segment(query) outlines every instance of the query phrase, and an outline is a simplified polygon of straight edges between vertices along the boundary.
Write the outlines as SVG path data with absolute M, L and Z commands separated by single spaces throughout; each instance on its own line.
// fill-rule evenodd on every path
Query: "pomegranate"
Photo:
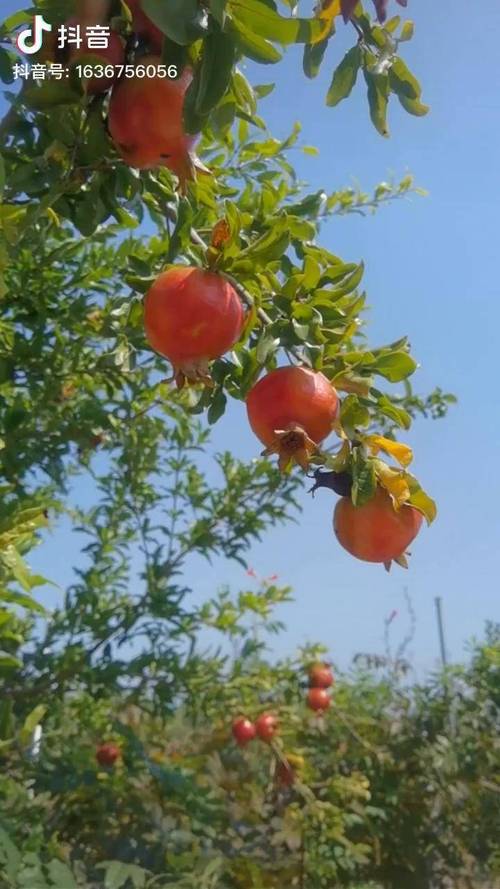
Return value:
M 137 36 L 146 42 L 153 53 L 160 53 L 163 45 L 164 35 L 156 25 L 151 20 L 142 9 L 141 0 L 125 0 L 129 8 L 132 15 L 132 23 L 133 29 Z
M 264 454 L 278 453 L 280 469 L 285 470 L 294 460 L 304 469 L 308 468 L 310 456 L 330 432 L 338 411 L 339 400 L 336 391 L 324 375 L 304 367 L 290 366 L 273 370 L 256 383 L 247 396 L 247 408 L 250 425 L 256 435 L 266 447 Z
M 227 280 L 215 273 L 196 268 L 179 266 L 170 268 L 159 276 L 146 295 L 145 302 L 145 329 L 147 338 L 152 347 L 171 361 L 178 385 L 182 386 L 185 380 L 192 381 L 209 380 L 208 362 L 220 356 L 230 349 L 241 335 L 244 323 L 244 309 L 237 293 Z
M 97 747 L 95 757 L 100 766 L 112 767 L 120 756 L 121 754 L 120 748 L 116 745 L 112 743 L 103 743 Z
M 88 40 L 85 36 L 85 25 L 80 23 L 83 39 L 80 47 L 72 48 L 69 54 L 69 61 L 72 65 L 79 64 L 85 65 L 85 56 L 92 56 L 93 61 L 89 60 L 89 65 L 94 67 L 98 64 L 116 67 L 124 64 L 125 58 L 125 48 L 122 40 L 116 32 L 110 31 L 107 48 L 97 49 L 88 47 Z M 90 95 L 96 95 L 107 91 L 116 80 L 116 76 L 111 77 L 101 76 L 103 77 L 95 76 L 82 80 L 85 91 Z M 67 24 L 73 26 L 79 24 L 77 19 L 71 19 Z
M 312 666 L 309 672 L 309 678 L 310 686 L 314 688 L 326 689 L 330 687 L 334 684 L 334 677 L 330 667 L 326 664 L 319 663 Z
M 359 559 L 370 562 L 383 563 L 389 568 L 392 561 L 400 558 L 417 535 L 422 523 L 422 514 L 412 506 L 404 505 L 396 512 L 390 495 L 379 485 L 373 499 L 361 506 L 354 506 L 350 498 L 344 497 L 338 501 L 334 514 L 334 531 L 341 545 L 352 555 Z
M 256 737 L 256 727 L 248 718 L 241 717 L 233 722 L 232 731 L 233 736 L 238 746 L 244 747 Z
M 109 109 L 109 131 L 118 151 L 129 166 L 139 169 L 151 169 L 163 165 L 175 172 L 183 185 L 192 175 L 197 162 L 192 154 L 197 137 L 184 134 L 182 121 L 184 98 L 192 79 L 192 70 L 186 67 L 180 77 L 174 80 L 160 75 L 143 77 L 137 76 L 123 79 L 113 87 Z M 152 55 L 141 58 L 140 64 L 146 68 L 156 68 L 161 62 L 160 57 Z
M 279 723 L 278 719 L 274 714 L 268 713 L 263 713 L 257 719 L 255 724 L 256 732 L 259 738 L 269 744 L 278 732 L 279 728 Z
M 307 704 L 310 709 L 317 712 L 322 711 L 326 711 L 331 705 L 331 699 L 326 689 L 324 688 L 313 687 L 309 690 L 307 698 Z

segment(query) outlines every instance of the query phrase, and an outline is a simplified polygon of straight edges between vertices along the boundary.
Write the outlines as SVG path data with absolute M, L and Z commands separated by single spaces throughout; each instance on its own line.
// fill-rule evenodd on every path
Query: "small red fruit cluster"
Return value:
M 331 697 L 328 691 L 334 684 L 334 677 L 331 668 L 326 664 L 317 663 L 313 665 L 309 672 L 309 684 L 310 686 L 307 697 L 307 704 L 310 709 L 318 713 L 325 712 L 331 705 Z
M 262 741 L 269 744 L 277 734 L 279 730 L 279 722 L 277 717 L 271 713 L 262 713 L 254 723 L 246 717 L 240 717 L 233 722 L 232 729 L 233 736 L 238 746 L 245 747 L 253 740 L 257 737 Z

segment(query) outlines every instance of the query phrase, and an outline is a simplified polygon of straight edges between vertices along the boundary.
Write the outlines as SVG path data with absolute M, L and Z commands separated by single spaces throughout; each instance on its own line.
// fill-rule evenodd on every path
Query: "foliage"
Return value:
M 475 645 L 470 665 L 451 669 L 414 688 L 399 684 L 392 673 L 380 676 L 358 670 L 337 678 L 333 708 L 324 717 L 308 714 L 305 707 L 306 666 L 319 652 L 305 650 L 299 659 L 269 666 L 260 646 L 247 650 L 256 628 L 241 629 L 242 641 L 234 660 L 207 658 L 203 668 L 188 675 L 175 715 L 155 712 L 145 695 L 138 706 L 134 694 L 95 697 L 82 690 L 62 700 L 43 717 L 44 736 L 38 757 L 27 758 L 19 730 L 3 753 L 8 769 L 1 781 L 2 813 L 1 854 L 10 861 L 10 887 L 26 886 L 26 869 L 42 866 L 57 887 L 55 860 L 69 866 L 82 885 L 119 885 L 119 876 L 145 886 L 308 886 L 354 885 L 372 878 L 385 887 L 428 887 L 431 880 L 470 878 L 494 872 L 499 853 L 497 830 L 500 788 L 497 781 L 499 720 L 498 687 L 499 627 L 490 626 L 485 644 Z M 270 747 L 254 741 L 250 750 L 239 751 L 231 740 L 230 721 L 242 711 L 253 717 L 264 709 L 279 713 L 282 734 Z M 95 745 L 105 736 L 122 746 L 122 762 L 113 769 L 101 769 L 94 760 Z M 246 615 L 254 610 L 252 601 L 272 597 L 272 581 L 264 581 L 260 592 L 245 595 Z M 279 782 L 280 762 L 292 764 L 296 777 L 292 786 Z M 104 884 L 97 871 L 110 861 L 123 863 L 110 866 Z
M 395 437 L 417 415 L 442 417 L 454 398 L 439 388 L 421 398 L 408 382 L 417 367 L 406 337 L 378 348 L 368 346 L 364 329 L 363 262 L 342 260 L 318 242 L 329 217 L 369 212 L 416 191 L 411 177 L 377 186 L 373 195 L 347 187 L 309 192 L 290 162 L 292 149 L 315 150 L 301 143 L 298 123 L 286 139 L 275 139 L 261 116 L 261 105 L 273 84 L 250 85 L 242 69 L 247 58 L 269 65 L 280 60 L 284 45 L 303 43 L 305 75 L 314 77 L 344 17 L 358 41 L 336 69 L 326 101 L 331 107 L 349 95 L 361 70 L 366 80 L 371 118 L 384 135 L 390 92 L 413 114 L 424 113 L 419 85 L 399 56 L 399 45 L 413 35 L 412 23 L 386 18 L 386 3 L 376 2 L 377 24 L 360 4 L 324 0 L 303 15 L 294 0 L 209 0 L 143 0 L 143 7 L 165 35 L 164 58 L 195 71 L 184 109 L 186 129 L 200 133 L 199 152 L 209 170 L 183 188 L 168 168 L 138 171 L 122 163 L 106 128 L 109 96 L 88 97 L 74 74 L 64 83 L 26 79 L 18 93 L 7 92 L 8 111 L 0 125 L 0 399 L 2 496 L 0 506 L 0 888 L 5 889 L 250 887 L 351 885 L 375 878 L 391 889 L 419 889 L 421 863 L 430 853 L 433 873 L 469 874 L 477 867 L 492 870 L 499 854 L 494 833 L 499 789 L 492 777 L 498 752 L 498 635 L 493 629 L 485 646 L 476 647 L 472 664 L 414 690 L 360 671 L 339 680 L 334 706 L 323 722 L 305 713 L 305 671 L 316 650 L 276 665 L 266 660 L 264 642 L 283 626 L 275 608 L 287 602 L 291 591 L 272 577 L 233 596 L 228 586 L 200 602 L 189 578 L 193 563 L 247 565 L 249 547 L 278 523 L 296 518 L 299 474 L 282 474 L 267 460 L 240 461 L 227 450 L 213 454 L 208 427 L 224 419 L 229 398 L 241 404 L 261 373 L 289 361 L 321 370 L 343 395 L 335 449 L 317 450 L 314 466 L 353 473 L 358 502 L 371 498 L 376 482 L 389 488 L 397 506 L 410 502 L 432 521 L 436 507 L 408 470 L 413 452 Z M 243 337 L 230 354 L 212 362 L 213 386 L 173 390 L 165 360 L 151 351 L 144 338 L 142 298 L 157 274 L 172 263 L 209 267 L 232 282 L 248 313 Z M 37 603 L 32 591 L 47 582 L 27 566 L 30 549 L 59 521 L 86 540 L 71 584 L 50 614 Z M 0 71 L 5 84 L 13 83 L 15 33 L 37 12 L 55 26 L 76 12 L 71 0 L 37 0 L 0 26 Z M 282 727 L 278 741 L 241 753 L 230 740 L 230 722 L 243 710 L 254 715 L 267 707 L 279 711 Z M 144 46 L 132 36 L 128 4 L 98 0 L 127 42 L 127 59 L 139 58 Z M 120 745 L 122 755 L 112 769 L 96 765 L 95 747 L 106 740 Z M 280 785 L 280 768 L 289 763 L 296 773 L 294 784 Z M 76 479 L 85 483 L 85 503 L 73 493 Z
M 336 430 L 346 445 L 339 454 L 317 451 L 316 462 L 334 469 L 351 465 L 363 480 L 358 502 L 371 498 L 376 483 L 387 485 L 388 476 L 364 446 L 364 432 L 375 426 L 392 438 L 398 429 L 408 429 L 417 411 L 445 413 L 449 397 L 438 390 L 422 402 L 410 390 L 393 398 L 376 382 L 405 383 L 417 368 L 406 337 L 375 350 L 364 346 L 361 317 L 367 296 L 360 290 L 364 263 L 344 261 L 316 243 L 322 221 L 335 213 L 363 212 L 413 189 L 411 176 L 394 185 L 381 183 L 371 200 L 351 189 L 309 194 L 298 181 L 287 155 L 299 140 L 299 124 L 285 141 L 273 138 L 259 112 L 258 102 L 273 86 L 251 87 L 240 66 L 246 55 L 264 62 L 280 58 L 274 44 L 302 43 L 314 54 L 334 38 L 340 3 L 322 2 L 311 19 L 282 15 L 273 2 L 216 2 L 202 13 L 197 2 L 182 4 L 144 0 L 144 9 L 166 36 L 164 55 L 194 66 L 194 79 L 185 103 L 190 131 L 204 129 L 199 151 L 211 173 L 191 182 L 185 197 L 176 192 L 176 178 L 164 168 L 141 172 L 128 168 L 118 157 L 107 130 L 107 97 L 80 95 L 74 83 L 25 81 L 3 124 L 6 187 L 2 211 L 5 294 L 26 286 L 11 269 L 13 254 L 24 251 L 24 262 L 43 266 L 42 278 L 28 298 L 37 307 L 21 305 L 21 318 L 7 318 L 2 336 L 7 347 L 13 343 L 16 323 L 27 361 L 45 365 L 46 351 L 54 346 L 44 335 L 61 324 L 73 325 L 72 352 L 84 345 L 75 332 L 87 339 L 71 374 L 82 377 L 83 386 L 68 378 L 60 390 L 61 414 L 73 410 L 72 385 L 79 390 L 79 401 L 93 385 L 94 362 L 116 392 L 122 370 L 146 387 L 136 367 L 143 348 L 140 296 L 165 264 L 185 262 L 212 268 L 232 281 L 249 311 L 244 336 L 231 355 L 215 361 L 212 371 L 215 386 L 196 393 L 196 409 L 207 411 L 210 423 L 223 415 L 228 397 L 244 399 L 260 372 L 288 359 L 321 370 L 346 397 Z M 374 25 L 359 4 L 346 15 L 358 31 L 357 64 L 365 70 L 373 118 L 380 130 L 388 92 L 392 89 L 408 103 L 417 102 L 418 84 L 397 56 L 399 19 Z M 38 310 L 47 286 L 56 294 L 54 262 L 60 270 L 59 286 L 79 291 L 79 300 L 96 300 L 83 321 L 81 302 L 68 306 L 66 317 L 50 318 Z M 415 506 L 432 522 L 436 508 L 406 467 L 392 467 L 403 501 Z M 71 2 L 39 0 L 37 8 L 54 25 L 69 17 Z M 153 222 L 159 231 L 153 239 L 115 243 L 121 231 Z M 20 435 L 28 406 L 21 394 L 10 407 L 7 423 Z M 68 242 L 69 224 L 92 241 L 90 256 Z M 128 35 L 131 24 L 119 3 L 114 6 L 113 26 Z M 2 27 L 5 38 L 27 21 L 28 13 L 15 16 Z M 107 428 L 113 419 L 101 406 L 94 426 Z M 108 299 L 119 287 L 118 278 L 137 295 Z M 56 465 L 65 449 L 58 434 L 57 453 L 51 448 Z M 78 277 L 78 260 L 96 270 Z M 230 57 L 224 81 L 220 82 L 222 58 Z M 225 236 L 211 235 L 224 221 Z M 410 36 L 411 27 L 403 26 L 403 37 Z

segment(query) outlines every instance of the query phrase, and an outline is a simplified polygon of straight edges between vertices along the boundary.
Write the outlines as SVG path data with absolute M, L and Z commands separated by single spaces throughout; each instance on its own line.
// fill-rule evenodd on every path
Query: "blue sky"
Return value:
M 313 501 L 305 496 L 300 524 L 276 530 L 252 551 L 250 561 L 260 575 L 276 574 L 294 587 L 295 601 L 280 612 L 288 631 L 276 641 L 275 652 L 282 655 L 308 640 L 327 643 L 334 659 L 345 665 L 354 653 L 382 651 L 383 618 L 394 608 L 402 610 L 394 625 L 395 638 L 406 630 L 402 589 L 407 586 L 416 612 L 418 629 L 411 649 L 419 672 L 434 666 L 439 652 L 433 600 L 437 594 L 443 598 L 447 644 L 452 659 L 461 658 L 467 638 L 481 634 L 487 618 L 499 620 L 500 483 L 496 463 L 500 442 L 497 342 L 500 328 L 500 286 L 498 282 L 500 166 L 500 69 L 497 63 L 500 5 L 497 0 L 483 0 L 475 14 L 466 0 L 410 0 L 408 14 L 416 22 L 416 37 L 401 53 L 424 85 L 424 98 L 433 108 L 427 119 L 412 118 L 393 103 L 390 112 L 391 139 L 384 140 L 374 132 L 368 117 L 363 85 L 359 84 L 350 100 L 332 111 L 323 104 L 332 69 L 347 45 L 347 35 L 342 24 L 318 80 L 309 83 L 302 75 L 299 53 L 291 51 L 282 66 L 248 69 L 253 82 L 277 81 L 277 91 L 263 103 L 262 111 L 275 135 L 284 136 L 297 118 L 303 125 L 303 142 L 320 148 L 318 159 L 294 153 L 293 162 L 312 188 L 333 189 L 357 181 L 367 191 L 380 181 L 412 172 L 430 196 L 394 204 L 372 217 L 337 218 L 324 225 L 322 243 L 348 260 L 364 259 L 369 300 L 369 340 L 376 346 L 407 333 L 421 367 L 414 378 L 415 388 L 424 394 L 437 384 L 456 394 L 460 401 L 443 421 L 418 421 L 405 439 L 415 448 L 415 472 L 439 503 L 439 518 L 430 530 L 424 529 L 414 546 L 410 571 L 394 570 L 389 576 L 381 568 L 352 560 L 336 543 L 331 527 L 334 498 L 321 490 Z M 243 405 L 235 404 L 213 432 L 214 449 L 228 446 L 243 459 L 257 454 L 258 446 L 246 424 Z M 64 585 L 70 578 L 70 559 L 61 560 L 61 552 L 75 552 L 78 544 L 63 530 L 54 532 L 32 559 L 34 567 Z M 217 563 L 210 574 L 201 562 L 188 569 L 199 601 L 212 593 L 218 584 L 228 582 L 236 588 L 247 581 L 241 568 Z M 6 14 L 23 6 L 19 2 L 3 1 Z M 47 601 L 54 602 L 58 594 L 49 593 Z

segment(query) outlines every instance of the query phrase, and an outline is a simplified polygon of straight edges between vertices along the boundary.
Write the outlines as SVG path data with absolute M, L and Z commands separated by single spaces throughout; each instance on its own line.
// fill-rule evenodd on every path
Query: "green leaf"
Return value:
M 192 206 L 187 198 L 181 198 L 179 202 L 175 227 L 170 239 L 168 254 L 168 261 L 173 262 L 178 255 L 190 241 L 190 234 L 194 216 Z
M 104 889 L 121 889 L 130 879 L 135 889 L 141 889 L 145 886 L 148 873 L 144 868 L 134 864 L 127 864 L 117 861 L 106 861 L 96 865 L 100 869 L 105 869 Z
M 32 109 L 44 111 L 58 106 L 75 104 L 81 102 L 82 94 L 77 92 L 75 88 L 66 81 L 46 80 L 36 85 L 27 88 L 24 94 L 24 100 Z
M 6 874 L 13 885 L 15 885 L 16 879 L 21 863 L 21 854 L 4 829 L 0 826 L 0 860 L 4 866 Z
M 419 100 L 421 99 L 411 99 L 403 94 L 398 94 L 398 98 L 403 108 L 409 113 L 415 116 L 419 117 L 427 115 L 430 109 L 430 107 Z
M 282 59 L 282 54 L 274 47 L 272 43 L 257 34 L 255 34 L 240 21 L 232 18 L 229 26 L 240 48 L 245 55 L 252 60 L 262 64 L 274 64 L 278 62 Z
M 334 107 L 341 101 L 350 95 L 355 84 L 362 60 L 362 54 L 360 46 L 356 45 L 350 50 L 346 54 L 335 71 L 333 77 L 330 87 L 327 94 L 326 103 L 329 107 Z
M 125 275 L 124 278 L 125 283 L 133 290 L 143 294 L 147 292 L 153 284 L 156 279 L 156 276 L 150 276 L 144 277 L 136 275 Z
M 38 613 L 46 616 L 47 612 L 43 606 L 30 596 L 24 593 L 20 593 L 15 591 L 4 589 L 0 589 L 0 602 L 8 602 L 23 608 L 28 611 Z
M 3 550 L 0 554 L 0 560 L 8 570 L 16 581 L 27 591 L 31 590 L 30 576 L 30 572 L 26 564 L 14 546 L 10 545 Z
M 14 728 L 13 709 L 13 704 L 12 700 L 3 699 L 5 700 L 0 701 L 0 740 L 4 741 L 12 737 Z
M 315 78 L 319 72 L 329 41 L 328 39 L 326 39 L 314 44 L 308 44 L 304 47 L 303 62 L 303 69 L 306 76 L 310 79 Z
M 397 351 L 380 356 L 371 367 L 370 370 L 394 383 L 402 381 L 414 373 L 418 365 L 408 352 L 401 351 Z
M 321 39 L 325 31 L 325 24 L 318 18 L 283 17 L 268 4 L 259 0 L 228 0 L 228 5 L 233 21 L 244 25 L 248 30 L 261 37 L 283 45 L 298 43 L 313 43 Z
M 225 23 L 226 17 L 226 12 L 227 0 L 209 0 L 210 10 L 211 13 L 221 27 L 223 27 Z
M 414 22 L 408 19 L 403 25 L 398 39 L 402 42 L 410 41 L 413 38 L 415 29 Z
M 392 91 L 398 95 L 403 95 L 412 100 L 419 99 L 421 95 L 421 87 L 418 81 L 408 68 L 406 64 L 400 57 L 396 57 L 393 62 L 389 72 L 389 80 Z
M 66 864 L 57 859 L 53 859 L 47 866 L 48 874 L 54 885 L 52 889 L 78 889 L 78 885 L 72 872 Z
M 166 3 L 162 0 L 142 0 L 142 8 L 147 15 L 160 30 L 169 38 L 179 45 L 188 45 L 207 33 L 202 10 L 197 0 L 170 0 Z
M 342 425 L 349 437 L 354 438 L 358 428 L 368 426 L 370 422 L 370 413 L 367 407 L 360 402 L 359 398 L 356 395 L 352 394 L 343 399 L 341 406 L 340 419 Z
M 251 114 L 256 114 L 257 110 L 257 104 L 255 92 L 247 79 L 240 70 L 236 68 L 232 76 L 232 89 L 239 105 Z
M 385 416 L 392 420 L 395 424 L 405 429 L 409 429 L 411 425 L 412 419 L 409 413 L 405 410 L 393 404 L 385 394 L 379 392 L 372 388 L 371 393 L 377 396 L 377 403 L 379 411 Z
M 22 746 L 30 743 L 34 731 L 36 727 L 42 720 L 47 710 L 47 706 L 42 704 L 38 705 L 28 714 L 20 731 L 20 739 Z
M 257 360 L 260 365 L 265 365 L 267 361 L 276 351 L 280 343 L 279 339 L 274 337 L 271 333 L 264 331 L 258 341 L 256 349 L 256 356 Z
M 198 67 L 194 78 L 187 92 L 184 111 L 187 132 L 193 133 L 200 130 L 204 120 L 223 97 L 227 90 L 229 85 L 236 56 L 236 49 L 233 36 L 217 30 L 203 41 L 203 53 L 201 63 Z M 190 113 L 190 109 L 194 109 L 194 115 Z
M 0 200 L 3 196 L 5 184 L 5 164 L 2 155 L 0 155 Z
M 270 83 L 266 84 L 257 85 L 253 88 L 255 95 L 259 98 L 265 98 L 273 92 L 275 88 L 275 83 Z
M 13 83 L 14 79 L 13 66 L 16 60 L 14 54 L 10 53 L 2 47 L 0 47 L 0 79 L 5 83 L 9 84 Z
M 290 242 L 290 233 L 288 229 L 287 217 L 284 215 L 280 218 L 276 219 L 267 232 L 242 251 L 235 265 L 236 269 L 241 262 L 250 260 L 253 262 L 266 263 L 273 259 L 279 259 L 286 250 Z
M 213 397 L 207 413 L 208 422 L 212 425 L 216 423 L 224 413 L 226 408 L 227 400 L 223 388 L 218 388 Z
M 385 74 L 376 74 L 365 69 L 364 74 L 368 89 L 368 98 L 371 120 L 377 130 L 382 136 L 387 137 L 389 134 L 387 123 L 387 114 L 389 90 L 389 77 Z
M 374 461 L 370 458 L 366 458 L 362 453 L 360 448 L 354 448 L 351 464 L 352 480 L 353 480 L 351 496 L 354 506 L 361 506 L 371 500 L 376 492 L 377 482 Z
M 4 670 L 17 669 L 22 668 L 22 663 L 19 659 L 12 655 L 4 651 L 0 650 L 0 669 Z
M 385 31 L 388 31 L 391 35 L 396 31 L 399 26 L 401 22 L 401 18 L 398 14 L 385 23 L 384 27 Z

